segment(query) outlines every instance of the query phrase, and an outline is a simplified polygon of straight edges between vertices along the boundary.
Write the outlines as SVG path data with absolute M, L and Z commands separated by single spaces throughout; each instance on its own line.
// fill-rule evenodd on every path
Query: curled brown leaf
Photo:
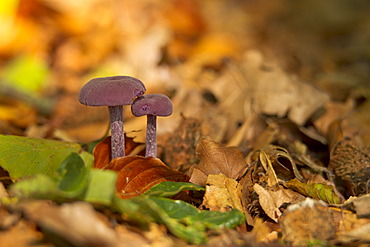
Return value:
M 105 168 L 109 163 L 111 159 L 111 137 L 109 136 L 105 138 L 105 139 L 98 143 L 94 149 L 93 153 L 94 157 L 94 167 L 97 168 Z M 145 151 L 144 144 L 140 143 L 134 142 L 133 138 L 127 137 L 125 134 L 125 153 L 128 155 L 144 155 Z
M 190 181 L 187 175 L 165 165 L 160 159 L 152 157 L 134 156 L 127 156 L 125 157 L 120 157 L 112 160 L 106 168 L 107 169 L 118 171 L 118 175 L 117 179 L 116 188 L 118 196 L 124 199 L 135 197 L 143 193 L 158 183 L 166 181 L 183 182 Z

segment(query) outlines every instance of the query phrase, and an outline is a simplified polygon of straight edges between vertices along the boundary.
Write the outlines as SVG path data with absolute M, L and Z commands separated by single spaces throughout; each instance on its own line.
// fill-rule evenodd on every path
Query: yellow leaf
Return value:
M 236 180 L 228 178 L 222 174 L 217 175 L 209 175 L 207 179 L 207 183 L 206 190 L 204 197 L 203 204 L 205 206 L 211 210 L 216 211 L 225 211 L 232 208 L 237 209 L 243 213 L 243 208 L 241 202 L 241 186 Z

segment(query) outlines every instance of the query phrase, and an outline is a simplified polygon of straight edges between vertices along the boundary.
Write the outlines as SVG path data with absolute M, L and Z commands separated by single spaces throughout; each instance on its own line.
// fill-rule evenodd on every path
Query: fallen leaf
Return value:
M 265 171 L 269 171 L 273 170 L 274 176 L 275 177 L 271 178 L 276 180 L 278 178 L 282 180 L 287 181 L 296 177 L 299 181 L 303 179 L 301 174 L 300 174 L 296 165 L 293 159 L 285 148 L 279 146 L 271 145 L 267 145 L 263 150 L 259 151 L 260 155 L 259 154 L 259 159 L 265 170 Z M 271 184 L 276 184 L 277 180 L 275 182 Z
M 206 175 L 206 176 L 212 174 L 216 175 L 220 173 L 224 174 L 227 178 L 235 179 L 240 178 L 244 173 L 247 168 L 247 165 L 243 156 L 239 148 L 235 147 L 225 147 L 218 143 L 213 141 L 209 138 L 202 137 L 197 146 L 197 156 L 200 160 L 199 164 L 194 165 L 193 169 L 198 170 L 197 173 L 202 173 Z M 196 177 L 192 174 L 189 181 L 203 186 L 207 183 L 202 177 Z
M 11 179 L 14 180 L 21 177 L 33 175 L 39 173 L 44 173 L 48 175 L 53 175 L 65 159 L 73 152 L 78 153 L 82 150 L 81 146 L 77 143 L 70 143 L 51 140 L 12 136 L 0 135 L 0 166 L 9 172 Z
M 49 176 L 44 173 L 39 173 L 33 176 L 26 177 L 11 186 L 10 191 L 11 195 L 21 198 L 31 198 L 55 200 L 55 201 L 62 202 L 74 200 L 84 200 L 93 203 L 104 205 L 110 205 L 112 198 L 115 194 L 115 187 L 117 174 L 111 170 L 91 169 L 86 167 L 81 157 L 75 153 L 72 153 L 60 166 L 57 172 Z
M 203 191 L 206 189 L 205 188 L 195 184 L 183 182 L 181 182 L 165 181 L 155 185 L 145 192 L 146 195 L 156 196 L 163 197 L 171 197 L 183 191 L 191 191 L 189 190 L 196 191 Z
M 202 204 L 204 206 L 212 211 L 226 211 L 233 208 L 243 212 L 243 207 L 241 201 L 241 187 L 239 183 L 234 179 L 229 178 L 222 174 L 215 175 L 211 174 L 207 178 L 207 182 L 206 189 Z
M 108 165 L 111 160 L 111 136 L 108 136 L 103 140 L 96 145 L 93 151 L 94 159 L 94 166 L 95 168 L 99 168 L 101 169 Z M 145 146 L 141 143 L 136 143 L 133 138 L 127 137 L 125 134 L 125 151 L 126 155 L 144 155 L 145 153 Z
M 296 194 L 282 188 L 279 188 L 279 190 L 275 191 L 268 190 L 264 188 L 260 185 L 258 184 L 254 184 L 253 188 L 258 195 L 259 197 L 259 202 L 261 206 L 264 211 L 270 218 L 276 222 L 278 222 L 279 217 L 283 214 L 282 213 L 279 208 L 282 204 L 287 203 L 291 203 L 296 201 L 299 200 L 299 195 Z
M 369 194 L 358 197 L 351 197 L 345 202 L 344 203 L 344 208 L 349 208 L 354 210 L 355 211 L 358 218 L 370 218 L 370 194 Z
M 89 246 L 93 245 L 114 247 L 123 245 L 114 230 L 107 225 L 98 214 L 91 205 L 85 202 L 76 202 L 59 206 L 53 203 L 46 201 L 34 201 L 32 202 L 26 202 L 23 204 L 17 205 L 18 210 L 23 211 L 27 219 L 28 219 L 34 222 L 42 229 L 45 234 L 50 233 L 54 236 L 58 236 L 59 238 L 51 237 L 50 240 L 58 241 L 58 239 L 76 246 Z
M 334 204 L 338 204 L 340 203 L 340 199 L 336 194 L 333 186 L 322 183 L 302 183 L 297 180 L 297 179 L 293 179 L 284 184 L 286 187 L 298 192 L 306 196 L 310 196 L 312 198 L 322 200 L 328 203 Z
M 116 187 L 118 196 L 125 199 L 137 196 L 143 193 L 155 185 L 161 182 L 168 181 L 188 182 L 189 180 L 187 175 L 167 166 L 158 158 L 138 156 L 127 156 L 113 159 L 105 169 L 118 171 Z
M 267 236 L 271 233 L 271 229 L 265 225 L 262 219 L 261 218 L 257 218 L 255 221 L 255 224 L 252 231 L 251 232 L 255 237 L 257 242 L 264 242 L 266 239 L 267 241 Z
M 245 219 L 244 214 L 237 210 L 232 210 L 227 212 L 207 211 L 200 211 L 192 205 L 183 201 L 144 195 L 129 199 L 124 200 L 117 198 L 114 199 L 116 208 L 130 218 L 136 220 L 136 222 L 144 222 L 147 224 L 154 221 L 165 224 L 170 232 L 176 236 L 181 238 L 190 243 L 197 244 L 205 243 L 207 239 L 206 234 L 206 229 L 218 229 L 231 228 L 244 223 Z
M 370 233 L 370 224 L 368 221 L 368 223 L 358 227 L 352 230 L 345 233 L 339 234 L 337 242 L 338 242 L 342 244 L 348 243 L 349 244 L 356 242 L 357 243 L 366 245 L 367 244 L 370 242 L 369 231 Z
M 38 230 L 36 225 L 34 223 L 26 221 L 27 220 L 20 220 L 9 229 L 6 231 L 1 231 L 0 234 L 0 246 L 15 246 L 13 247 L 29 246 L 31 242 L 32 243 L 36 243 L 42 241 L 43 237 L 42 233 Z M 39 244 L 41 245 L 37 245 L 37 247 L 50 247 L 50 245 L 48 244 Z
M 324 104 L 329 98 L 326 94 L 290 75 L 283 72 L 281 68 L 276 64 L 269 62 L 266 70 L 261 69 L 261 67 L 265 61 L 261 54 L 249 52 L 246 57 L 245 65 L 246 72 L 254 75 L 256 80 L 253 80 L 255 88 L 255 93 L 254 98 L 257 99 L 256 105 L 260 108 L 262 112 L 279 116 L 287 115 L 292 121 L 300 125 L 304 123 L 312 113 Z M 273 82 L 274 87 L 271 86 Z
M 0 227 L 1 231 L 10 230 L 8 229 L 14 226 L 14 225 L 18 223 L 21 217 L 21 215 L 20 213 L 16 213 L 10 212 L 3 206 L 1 204 L 0 209 Z

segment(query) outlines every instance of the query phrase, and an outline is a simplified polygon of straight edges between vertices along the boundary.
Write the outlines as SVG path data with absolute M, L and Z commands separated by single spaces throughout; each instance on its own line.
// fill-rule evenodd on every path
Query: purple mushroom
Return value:
M 131 106 L 132 114 L 137 117 L 147 115 L 147 120 L 146 143 L 146 152 L 145 157 L 156 157 L 157 153 L 156 138 L 156 116 L 168 116 L 172 114 L 173 108 L 171 100 L 167 96 L 160 94 L 147 94 L 149 95 L 144 95 L 135 99 Z
M 134 99 L 144 94 L 146 90 L 144 85 L 140 80 L 127 76 L 114 76 L 112 77 L 105 77 L 92 79 L 84 85 L 79 94 L 79 100 L 81 104 L 92 106 L 108 106 L 110 117 L 111 139 L 112 159 L 125 156 L 125 148 L 123 126 L 123 105 L 131 105 Z

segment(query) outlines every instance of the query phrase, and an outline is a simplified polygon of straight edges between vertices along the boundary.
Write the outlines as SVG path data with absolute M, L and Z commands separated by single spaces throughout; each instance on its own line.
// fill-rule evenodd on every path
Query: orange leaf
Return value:
M 97 144 L 93 152 L 95 163 L 94 167 L 104 169 L 109 163 L 111 159 L 111 137 L 109 136 Z M 133 138 L 128 137 L 127 138 L 125 134 L 125 151 L 126 155 L 144 155 L 145 153 L 145 149 L 143 144 L 141 143 L 137 143 L 133 141 Z M 119 172 L 119 169 L 115 170 Z
M 167 166 L 158 158 L 138 156 L 127 156 L 125 157 L 120 157 L 112 160 L 106 168 L 107 169 L 118 171 L 118 175 L 116 187 L 118 195 L 123 199 L 126 199 L 140 195 L 153 186 L 161 182 L 168 181 L 187 182 L 189 179 L 187 175 Z

